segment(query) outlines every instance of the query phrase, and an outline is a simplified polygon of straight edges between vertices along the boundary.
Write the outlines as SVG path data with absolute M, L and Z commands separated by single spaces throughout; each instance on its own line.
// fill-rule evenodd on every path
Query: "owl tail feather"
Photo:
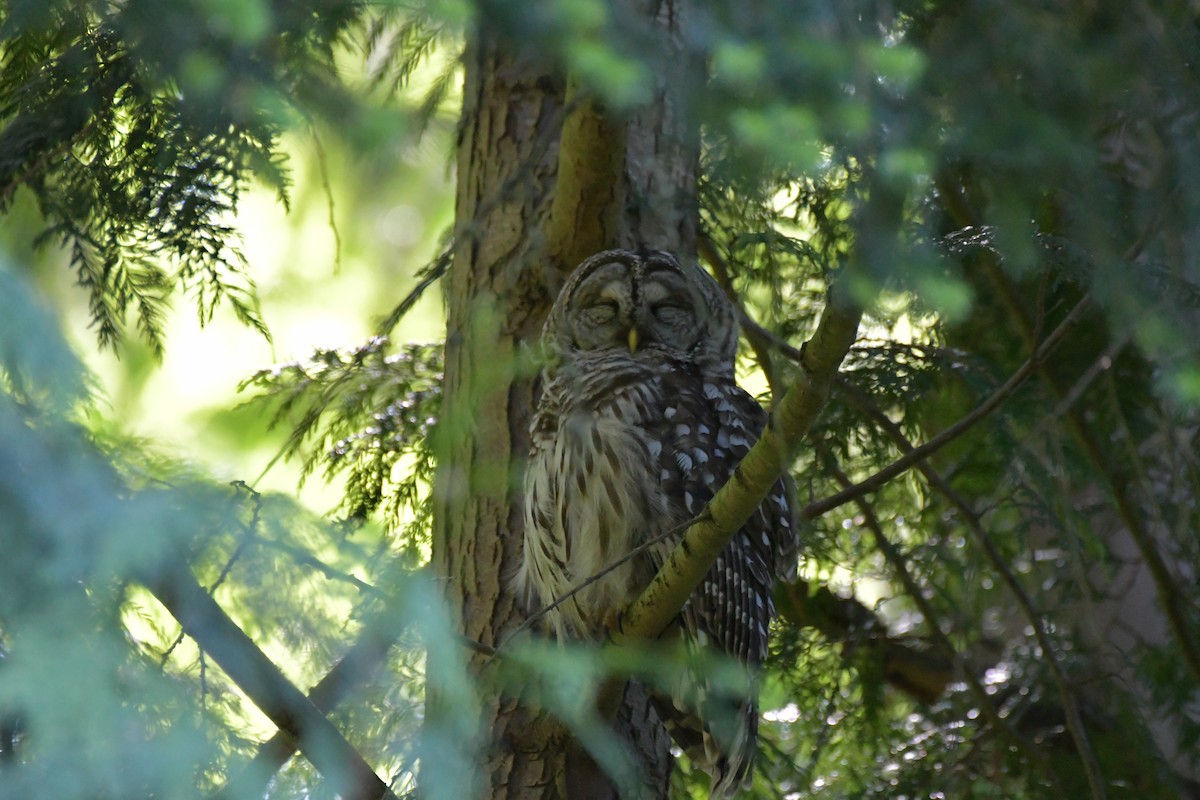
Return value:
M 744 701 L 735 713 L 741 719 L 722 732 L 733 735 L 725 741 L 719 741 L 715 735 L 705 734 L 704 743 L 707 758 L 704 763 L 710 765 L 707 770 L 712 777 L 711 798 L 731 798 L 740 790 L 749 788 L 752 782 L 753 761 L 756 748 L 758 714 L 756 704 Z
M 703 719 L 693 711 L 677 707 L 679 698 L 664 698 L 656 695 L 653 699 L 655 707 L 673 740 L 693 763 L 705 770 L 711 777 L 710 797 L 715 800 L 733 797 L 738 791 L 748 788 L 752 782 L 753 760 L 755 755 L 758 716 L 756 705 L 744 698 L 735 706 L 729 706 L 711 716 L 706 713 Z M 712 711 L 713 702 L 711 698 L 704 705 L 707 713 Z M 716 735 L 705 725 L 706 720 L 718 730 Z

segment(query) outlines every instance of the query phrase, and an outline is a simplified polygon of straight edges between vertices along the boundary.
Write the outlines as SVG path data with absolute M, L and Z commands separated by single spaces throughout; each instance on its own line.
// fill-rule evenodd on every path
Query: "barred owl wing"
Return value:
M 752 674 L 767 656 L 767 628 L 774 613 L 770 593 L 775 578 L 794 576 L 797 546 L 788 486 L 781 480 L 756 512 L 727 545 L 681 612 L 683 633 L 699 657 L 689 684 L 678 687 L 670 708 L 661 703 L 660 711 L 680 746 L 708 766 L 713 775 L 713 794 L 727 796 L 748 781 L 756 742 L 758 713 L 753 690 L 705 680 L 711 669 L 702 656 L 715 651 L 747 667 Z M 658 436 L 664 444 L 660 460 L 664 494 L 674 502 L 677 516 L 685 520 L 696 515 L 728 479 L 763 430 L 768 416 L 759 404 L 731 380 L 698 380 L 699 395 L 687 385 L 665 393 L 675 403 L 666 407 Z

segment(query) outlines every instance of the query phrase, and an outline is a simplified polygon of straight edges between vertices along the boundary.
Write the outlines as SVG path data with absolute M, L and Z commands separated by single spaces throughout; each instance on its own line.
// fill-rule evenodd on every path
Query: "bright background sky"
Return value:
M 315 348 L 352 347 L 364 342 L 375 326 L 414 286 L 413 275 L 436 254 L 440 235 L 453 220 L 453 183 L 449 138 L 445 125 L 415 143 L 410 139 L 383 147 L 369 157 L 353 156 L 329 131 L 320 134 L 329 186 L 326 191 L 312 133 L 296 132 L 284 139 L 292 170 L 291 212 L 282 207 L 273 189 L 257 185 L 243 196 L 236 221 L 273 344 L 236 320 L 229 308 L 221 307 L 210 324 L 200 327 L 192 297 L 176 295 L 166 328 L 166 354 L 160 364 L 139 340 L 123 344 L 118 353 L 99 351 L 85 301 L 64 254 L 50 248 L 33 254 L 28 245 L 41 227 L 28 198 L 3 219 L 0 235 L 14 260 L 33 269 L 36 282 L 51 303 L 63 309 L 67 336 L 99 382 L 103 414 L 125 434 L 148 439 L 164 454 L 195 464 L 218 480 L 243 480 L 260 490 L 297 491 L 298 466 L 280 461 L 255 483 L 277 454 L 287 430 L 266 434 L 263 411 L 237 408 L 247 396 L 237 394 L 238 384 L 259 369 L 309 356 Z M 441 295 L 434 287 L 393 333 L 399 341 L 441 339 L 444 335 Z M 306 482 L 299 499 L 322 515 L 335 507 L 341 488 L 316 477 Z M 330 224 L 330 195 L 337 236 Z

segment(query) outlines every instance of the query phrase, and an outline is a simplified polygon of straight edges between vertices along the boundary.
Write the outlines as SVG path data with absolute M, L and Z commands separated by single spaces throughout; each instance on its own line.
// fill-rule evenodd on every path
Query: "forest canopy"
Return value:
M 0 797 L 707 797 L 709 777 L 684 755 L 667 753 L 658 717 L 639 718 L 633 689 L 615 713 L 601 701 L 611 686 L 669 686 L 687 658 L 639 640 L 603 647 L 550 642 L 510 582 L 521 544 L 521 478 L 542 358 L 538 332 L 562 280 L 582 257 L 613 246 L 667 248 L 707 269 L 740 314 L 739 382 L 778 415 L 789 386 L 814 413 L 788 445 L 802 540 L 798 579 L 776 586 L 772 649 L 758 681 L 762 719 L 751 798 L 1200 798 L 1200 539 L 1198 531 L 1200 108 L 1200 18 L 1192 4 L 1175 2 L 710 2 L 706 0 L 380 3 L 345 0 L 7 0 L 0 16 Z M 830 319 L 854 344 L 829 358 Z M 746 675 L 714 662 L 713 677 L 744 688 Z

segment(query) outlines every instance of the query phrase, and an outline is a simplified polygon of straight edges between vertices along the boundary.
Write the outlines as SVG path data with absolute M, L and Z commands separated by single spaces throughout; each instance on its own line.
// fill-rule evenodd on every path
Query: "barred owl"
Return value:
M 644 588 L 681 537 L 669 535 L 564 600 L 570 592 L 635 550 L 699 514 L 761 433 L 767 417 L 760 405 L 734 382 L 737 328 L 732 308 L 713 281 L 697 266 L 682 266 L 670 253 L 612 250 L 589 257 L 571 275 L 554 304 L 542 336 L 550 358 L 543 372 L 543 393 L 531 426 L 532 449 L 525 480 L 525 540 L 518 582 L 540 608 L 560 601 L 544 618 L 560 640 L 601 638 L 605 624 Z M 774 578 L 794 576 L 797 546 L 787 488 L 782 480 L 720 555 L 681 613 L 677 627 L 692 652 L 724 654 L 754 670 L 765 658 L 772 607 L 770 591 Z M 749 781 L 757 727 L 756 701 L 705 684 L 704 674 L 695 674 L 669 698 L 655 703 L 677 743 L 712 774 L 714 796 L 728 796 Z M 703 659 L 695 659 L 694 673 L 703 673 Z

